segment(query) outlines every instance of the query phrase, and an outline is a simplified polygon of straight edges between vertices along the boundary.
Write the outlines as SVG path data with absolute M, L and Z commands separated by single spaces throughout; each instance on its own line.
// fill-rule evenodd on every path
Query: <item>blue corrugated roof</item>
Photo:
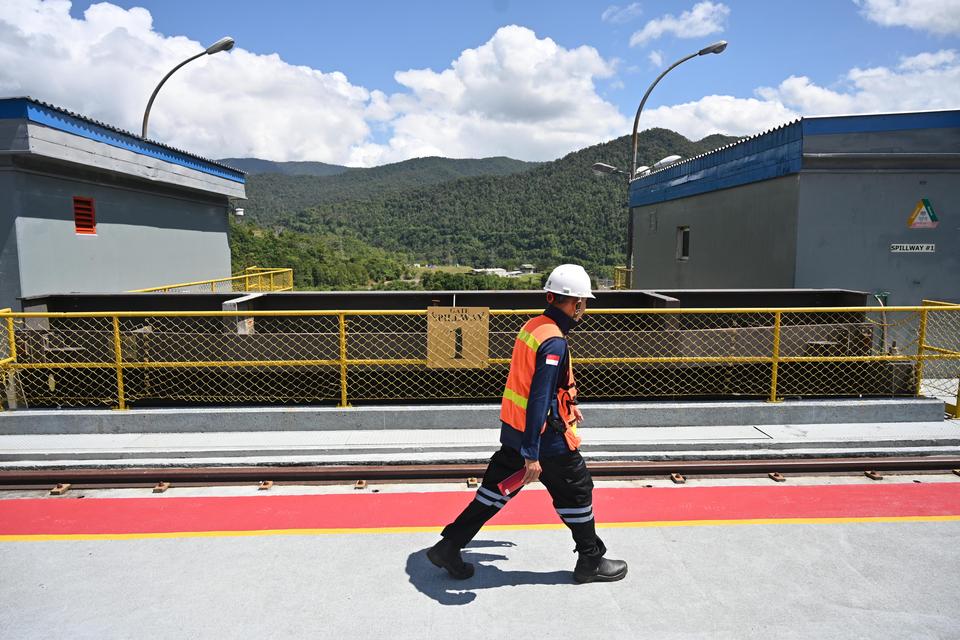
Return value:
M 831 116 L 803 118 L 695 157 L 684 160 L 631 182 L 629 196 L 629 206 L 634 207 L 686 197 L 800 172 L 802 165 L 804 136 L 936 128 L 960 127 L 960 110 L 910 113 Z
M 960 110 L 924 111 L 923 112 L 825 116 L 801 118 L 804 135 L 815 135 L 845 133 L 862 133 L 871 132 L 960 127 Z
M 223 164 L 154 141 L 143 139 L 134 134 L 50 104 L 39 101 L 29 97 L 0 98 L 0 119 L 23 119 L 55 129 L 96 141 L 199 171 L 235 182 L 245 183 L 245 173 Z

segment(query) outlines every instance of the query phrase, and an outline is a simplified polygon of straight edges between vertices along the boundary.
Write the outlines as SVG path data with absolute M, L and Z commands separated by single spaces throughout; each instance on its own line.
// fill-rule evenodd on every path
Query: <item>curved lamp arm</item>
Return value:
M 658 76 L 655 80 L 648 88 L 641 101 L 635 117 L 632 134 L 632 157 L 631 168 L 628 180 L 633 180 L 635 176 L 637 164 L 638 142 L 638 125 L 641 112 L 651 92 L 663 77 L 673 69 L 683 63 L 692 58 L 711 53 L 719 54 L 726 49 L 728 43 L 725 41 L 719 41 L 685 57 L 675 62 Z
M 169 77 L 182 67 L 192 61 L 205 55 L 211 55 L 223 51 L 229 50 L 234 46 L 235 42 L 231 37 L 224 37 L 211 45 L 205 50 L 181 62 L 165 75 L 153 92 L 147 104 L 143 117 L 141 137 L 146 139 L 149 115 L 152 105 L 159 91 Z

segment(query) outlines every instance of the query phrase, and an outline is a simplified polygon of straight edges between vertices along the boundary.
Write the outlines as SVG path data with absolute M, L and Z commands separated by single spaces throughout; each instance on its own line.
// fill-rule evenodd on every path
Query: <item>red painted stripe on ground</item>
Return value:
M 367 528 L 441 526 L 452 520 L 473 496 L 463 492 L 432 492 L 428 493 L 307 495 L 289 496 L 73 499 L 57 498 L 0 500 L 0 535 L 160 533 L 206 531 L 248 531 L 286 529 Z M 594 509 L 599 523 L 626 522 L 808 518 L 889 517 L 960 515 L 960 483 L 928 483 L 918 484 L 739 487 L 631 488 L 597 489 L 594 494 Z M 514 498 L 490 524 L 549 524 L 559 522 L 545 491 L 527 491 Z

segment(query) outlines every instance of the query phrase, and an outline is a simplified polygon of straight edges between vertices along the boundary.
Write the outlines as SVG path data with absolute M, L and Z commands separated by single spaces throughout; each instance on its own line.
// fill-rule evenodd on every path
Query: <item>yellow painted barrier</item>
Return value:
M 128 293 L 148 293 L 152 292 L 167 293 L 185 293 L 208 292 L 212 293 L 235 292 L 269 292 L 288 291 L 293 289 L 293 270 L 288 268 L 276 269 L 253 267 L 248 267 L 243 274 L 231 277 L 180 283 L 129 291 Z
M 0 340 L 0 364 L 6 389 L 22 407 L 128 407 L 139 403 L 273 404 L 326 403 L 347 407 L 358 402 L 496 401 L 500 397 L 518 327 L 541 310 L 491 310 L 485 369 L 428 368 L 426 310 L 313 311 L 18 313 L 0 309 L 5 338 Z M 591 309 L 570 340 L 581 394 L 585 399 L 658 398 L 754 398 L 777 402 L 783 398 L 929 396 L 941 398 L 955 416 L 960 399 L 960 304 L 926 303 L 922 306 L 884 307 L 652 309 Z

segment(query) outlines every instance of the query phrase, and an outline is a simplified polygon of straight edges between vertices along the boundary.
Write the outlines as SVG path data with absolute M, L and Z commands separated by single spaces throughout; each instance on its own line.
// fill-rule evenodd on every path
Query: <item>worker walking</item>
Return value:
M 442 539 L 426 553 L 430 561 L 457 579 L 469 579 L 474 573 L 473 565 L 463 561 L 460 551 L 479 531 L 520 489 L 506 495 L 497 486 L 514 473 L 524 469 L 523 485 L 540 479 L 549 492 L 558 515 L 571 531 L 579 555 L 573 577 L 578 583 L 621 580 L 627 573 L 626 562 L 604 558 L 606 547 L 596 534 L 592 502 L 593 482 L 579 451 L 580 439 L 578 429 L 583 417 L 577 405 L 577 393 L 566 337 L 582 317 L 588 299 L 594 298 L 587 272 L 580 265 L 564 264 L 552 270 L 544 288 L 548 305 L 543 314 L 527 322 L 519 332 L 514 345 L 509 373 L 501 404 L 501 449 L 492 456 L 477 494 L 456 520 L 442 530 Z

